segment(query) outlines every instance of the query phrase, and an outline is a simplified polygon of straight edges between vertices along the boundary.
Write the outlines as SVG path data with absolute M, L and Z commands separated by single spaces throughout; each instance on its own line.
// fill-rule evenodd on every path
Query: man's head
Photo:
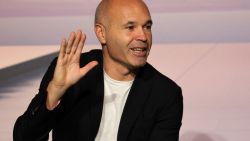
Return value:
M 95 30 L 97 37 L 102 45 L 104 58 L 104 63 L 108 63 L 114 65 L 122 66 L 129 69 L 135 69 L 142 66 L 146 63 L 147 57 L 151 48 L 152 42 L 152 35 L 151 30 L 152 22 L 151 18 L 150 13 L 145 3 L 141 0 L 102 0 L 98 6 L 96 11 L 95 20 Z

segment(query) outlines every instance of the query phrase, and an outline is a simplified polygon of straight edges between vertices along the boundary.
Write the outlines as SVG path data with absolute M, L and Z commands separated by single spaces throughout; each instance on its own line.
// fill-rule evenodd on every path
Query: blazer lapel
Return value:
M 102 114 L 103 104 L 104 94 L 104 90 L 103 73 L 102 66 L 98 66 L 97 69 L 98 70 L 94 73 L 93 74 L 93 78 L 95 78 L 90 80 L 93 81 L 88 83 L 91 83 L 96 86 L 92 88 L 93 94 L 91 100 L 91 111 L 90 115 L 91 121 L 91 137 L 94 137 L 90 140 L 94 140 L 99 128 L 100 123 Z
M 153 73 L 149 73 L 147 70 L 147 66 L 149 65 L 145 65 L 141 71 L 140 69 L 140 71 L 136 77 L 129 94 L 125 105 L 124 108 L 120 122 L 117 140 L 120 141 L 127 141 L 127 138 L 131 130 L 131 128 L 136 120 L 139 114 L 143 108 L 144 106 L 144 104 L 150 92 L 151 87 L 150 86 L 152 82 L 150 80 L 151 76 L 149 76 Z

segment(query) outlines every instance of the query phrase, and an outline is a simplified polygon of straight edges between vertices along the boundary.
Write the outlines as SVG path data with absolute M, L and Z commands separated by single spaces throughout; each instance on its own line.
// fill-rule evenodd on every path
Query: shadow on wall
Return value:
M 227 141 L 226 139 L 219 135 L 213 134 L 214 133 L 209 134 L 207 133 L 203 133 L 191 131 L 185 133 L 180 137 L 180 141 Z
M 51 61 L 56 57 L 58 53 L 53 53 L 48 55 L 31 60 L 26 62 L 9 67 L 4 69 L 0 69 L 0 99 L 3 98 L 4 98 L 4 94 L 9 94 L 15 91 L 16 91 L 16 87 L 19 86 L 27 85 L 27 81 L 31 79 L 39 77 L 39 78 L 43 78 L 42 77 L 46 71 Z

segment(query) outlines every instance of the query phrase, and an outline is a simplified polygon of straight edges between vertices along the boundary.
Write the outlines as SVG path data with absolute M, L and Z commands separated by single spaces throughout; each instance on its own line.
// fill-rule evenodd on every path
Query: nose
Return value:
M 147 41 L 146 33 L 145 32 L 143 28 L 141 27 L 140 29 L 139 27 L 136 35 L 136 39 L 141 41 L 145 41 L 143 42 Z

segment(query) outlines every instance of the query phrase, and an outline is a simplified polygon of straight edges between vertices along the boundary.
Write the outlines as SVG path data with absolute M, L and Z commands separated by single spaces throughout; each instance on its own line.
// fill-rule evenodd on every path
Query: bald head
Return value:
M 127 6 L 131 5 L 141 6 L 147 9 L 148 13 L 149 13 L 148 7 L 146 5 L 142 0 L 102 0 L 99 4 L 96 9 L 95 18 L 95 24 L 97 24 L 97 23 L 105 25 L 109 23 L 109 18 L 113 12 L 117 12 L 122 6 Z
M 108 4 L 107 3 L 109 2 L 106 2 L 110 0 L 102 0 L 99 4 L 96 9 L 95 16 L 95 24 L 98 23 L 103 23 L 103 19 L 105 19 L 104 16 L 105 18 L 107 14 Z

